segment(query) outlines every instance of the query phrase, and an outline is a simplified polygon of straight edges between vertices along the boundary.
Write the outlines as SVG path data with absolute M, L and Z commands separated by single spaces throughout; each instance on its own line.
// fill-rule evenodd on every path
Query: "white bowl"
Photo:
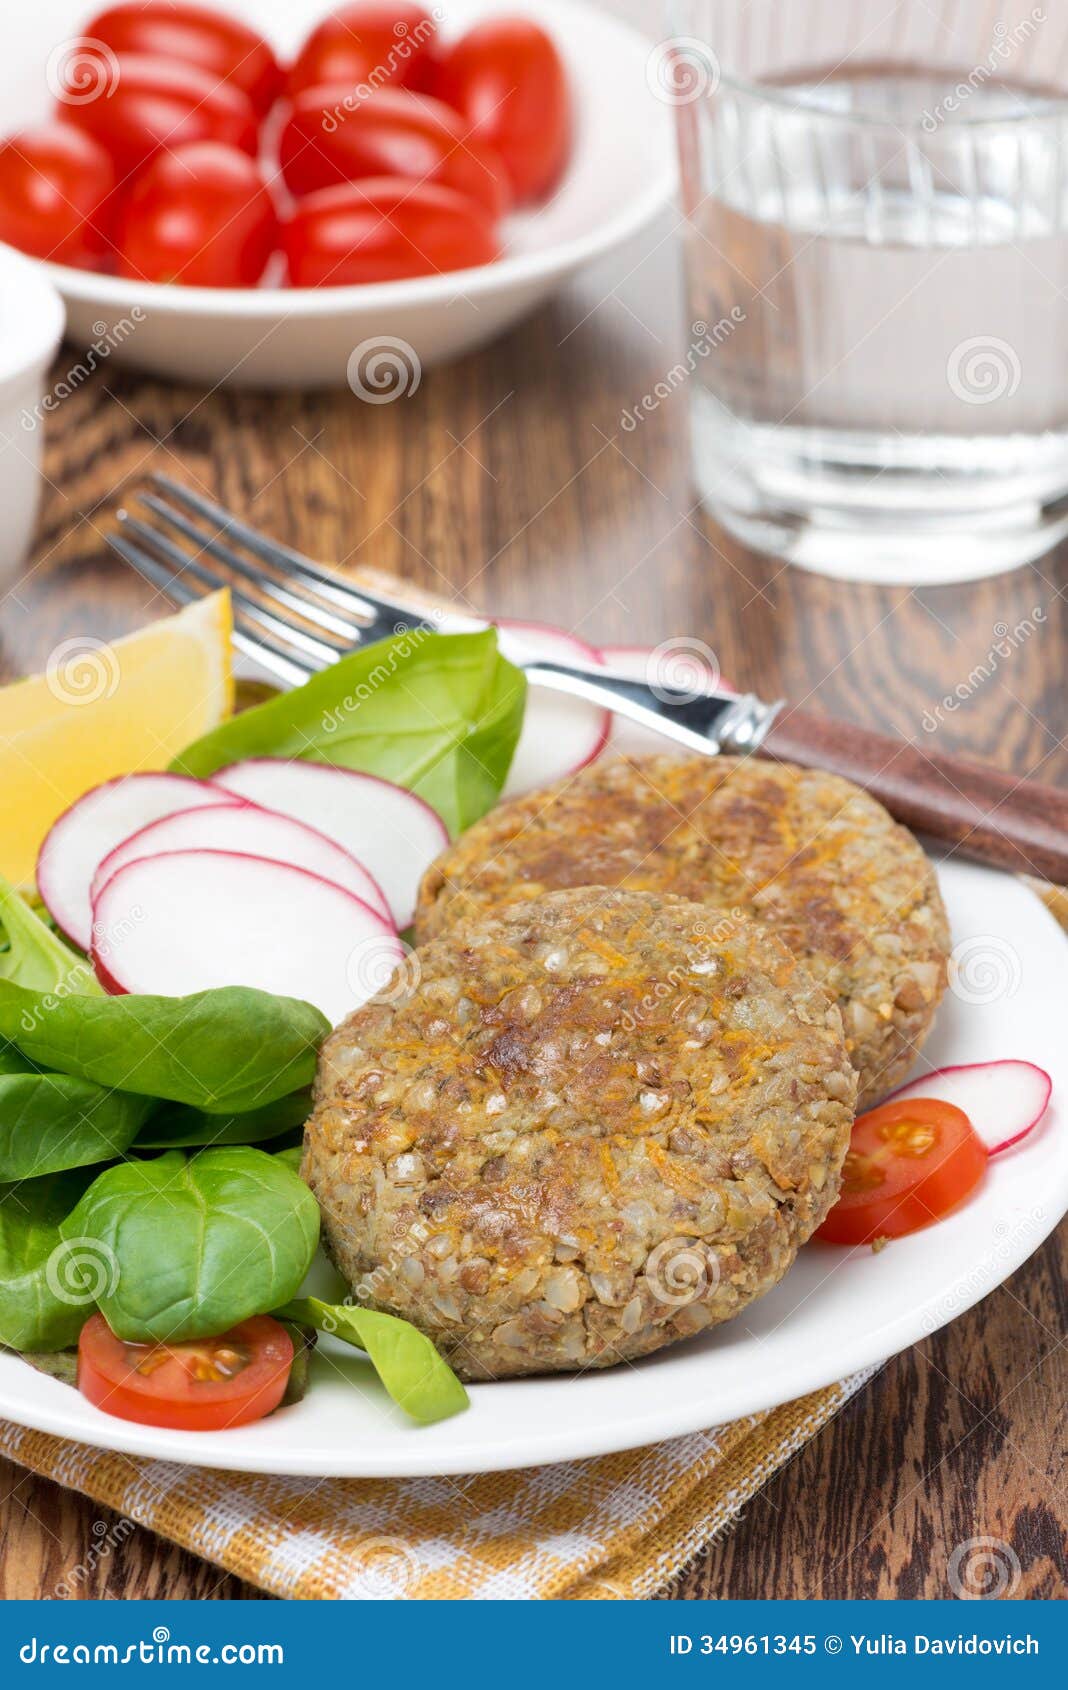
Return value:
M 59 398 L 45 390 L 46 375 L 63 333 L 64 311 L 62 300 L 40 266 L 0 245 L 0 512 L 0 586 L 6 587 L 24 562 L 35 524 L 41 485 L 40 465 L 46 415 Z
M 487 15 L 526 12 L 551 31 L 570 68 L 577 113 L 576 147 L 567 178 L 549 205 L 507 220 L 506 254 L 498 263 L 474 270 L 357 288 L 220 290 L 141 284 L 52 264 L 42 266 L 66 300 L 70 333 L 80 343 L 100 342 L 104 356 L 169 377 L 204 383 L 266 388 L 345 386 L 354 349 L 361 348 L 349 382 L 375 397 L 375 350 L 401 363 L 400 379 L 410 386 L 420 369 L 485 344 L 538 305 L 582 265 L 610 251 L 643 227 L 672 195 L 675 179 L 671 110 L 651 94 L 645 74 L 651 47 L 639 34 L 579 0 L 443 0 L 434 8 L 445 40 Z M 44 115 L 52 104 L 46 67 L 58 44 L 76 38 L 92 7 L 92 0 L 38 0 L 20 12 L 19 29 L 0 68 L 0 105 L 6 130 Z M 332 8 L 332 0 L 224 0 L 223 9 L 242 15 L 270 36 L 282 54 L 291 56 L 310 27 Z

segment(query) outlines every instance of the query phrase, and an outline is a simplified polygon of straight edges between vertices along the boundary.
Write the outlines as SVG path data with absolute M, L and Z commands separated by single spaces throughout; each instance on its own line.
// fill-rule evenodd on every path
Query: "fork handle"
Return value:
M 978 762 L 925 750 L 906 741 L 827 717 L 788 707 L 776 720 L 762 743 L 760 755 L 834 772 L 855 782 L 881 801 L 896 820 L 958 850 L 965 856 L 1062 885 L 1068 884 L 1068 793 L 1044 783 L 1027 780 Z

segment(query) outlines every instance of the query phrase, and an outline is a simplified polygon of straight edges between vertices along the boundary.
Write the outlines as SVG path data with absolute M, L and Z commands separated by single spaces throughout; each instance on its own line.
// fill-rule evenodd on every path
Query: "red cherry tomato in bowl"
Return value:
M 278 222 L 274 205 L 258 165 L 244 152 L 217 142 L 205 141 L 159 152 L 138 175 L 121 208 L 116 235 L 118 274 L 144 281 L 215 287 L 248 287 L 257 284 L 277 240 Z
M 291 98 L 307 87 L 343 82 L 351 88 L 365 84 L 374 89 L 387 82 L 417 90 L 428 89 L 433 72 L 433 49 L 438 25 L 424 7 L 401 0 L 391 5 L 367 1 L 340 7 L 321 22 L 306 39 L 286 78 L 286 92 Z
M 448 187 L 477 202 L 493 219 L 504 215 L 510 190 L 503 164 L 481 142 L 465 140 L 464 127 L 457 113 L 437 99 L 383 87 L 365 99 L 352 100 L 350 89 L 338 86 L 306 89 L 297 95 L 279 141 L 280 161 L 287 186 L 296 196 L 367 177 L 400 176 Z
M 449 189 L 398 178 L 372 178 L 356 184 L 323 189 L 300 200 L 284 227 L 283 236 L 291 286 L 310 287 L 364 284 L 458 270 L 490 263 L 500 254 L 493 222 L 478 205 Z
M 285 1392 L 294 1355 L 292 1340 L 284 1326 L 269 1316 L 252 1317 L 217 1337 L 166 1344 L 128 1343 L 116 1336 L 98 1312 L 88 1319 L 79 1337 L 77 1383 L 84 1396 L 104 1412 L 137 1423 L 189 1431 L 221 1430 L 258 1420 L 277 1407 Z
M 815 1235 L 827 1242 L 852 1245 L 872 1242 L 880 1237 L 899 1238 L 928 1225 L 956 1208 L 982 1180 L 989 1156 L 965 1112 L 941 1100 L 911 1097 L 889 1102 L 856 1118 L 845 1162 L 841 1195 Z
M 30 255 L 63 264 L 94 268 L 101 262 L 108 245 L 113 207 L 109 197 L 115 186 L 115 170 L 108 153 L 82 131 L 63 124 L 47 123 L 23 130 L 0 142 L 0 239 Z
M 269 107 L 280 90 L 282 75 L 272 48 L 261 35 L 231 15 L 185 0 L 128 0 L 99 12 L 81 31 L 86 40 L 101 43 L 116 54 L 137 53 L 194 64 L 241 89 L 261 116 Z
M 566 70 L 551 38 L 540 26 L 524 18 L 492 19 L 475 26 L 447 50 L 436 70 L 433 92 L 463 114 L 474 137 L 489 145 L 502 159 L 510 175 L 517 203 L 536 201 L 550 194 L 562 177 L 570 153 L 572 134 L 571 104 Z
M 217 140 L 253 155 L 259 146 L 255 111 L 242 91 L 198 66 L 135 54 L 117 55 L 112 68 L 112 87 L 81 103 L 57 102 L 57 113 L 97 141 L 111 156 L 121 179 L 142 165 L 161 147 L 175 148 L 193 141 Z

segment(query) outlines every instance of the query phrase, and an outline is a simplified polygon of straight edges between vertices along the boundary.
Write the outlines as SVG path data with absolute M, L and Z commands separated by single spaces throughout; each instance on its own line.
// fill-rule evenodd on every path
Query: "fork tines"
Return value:
M 234 610 L 234 643 L 290 685 L 297 685 L 365 641 L 381 638 L 412 622 L 411 611 L 378 595 L 365 594 L 296 551 L 273 542 L 218 505 L 163 475 L 150 477 L 156 492 L 138 494 L 139 504 L 153 521 L 120 510 L 121 532 L 109 540 L 114 549 L 179 606 L 224 586 L 230 589 Z

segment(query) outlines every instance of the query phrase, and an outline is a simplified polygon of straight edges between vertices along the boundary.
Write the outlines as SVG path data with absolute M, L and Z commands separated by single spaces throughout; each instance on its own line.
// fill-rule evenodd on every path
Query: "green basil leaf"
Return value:
M 0 1190 L 0 1343 L 18 1351 L 50 1352 L 64 1350 L 76 1343 L 83 1323 L 92 1311 L 97 1278 L 93 1264 L 81 1260 L 61 1242 L 60 1224 L 75 1207 L 86 1187 L 88 1175 L 81 1173 L 67 1173 L 25 1182 Z
M 312 1110 L 310 1091 L 306 1089 L 274 1101 L 257 1110 L 229 1116 L 208 1113 L 178 1104 L 165 1104 L 154 1112 L 137 1135 L 135 1150 L 251 1145 L 272 1140 L 305 1123 Z
M 304 685 L 230 719 L 184 751 L 171 768 L 201 778 L 234 761 L 257 756 L 302 758 L 375 774 L 420 794 L 441 816 L 453 834 L 463 831 L 492 807 L 503 786 L 522 725 L 526 683 L 523 674 L 499 654 L 495 631 L 447 635 L 417 629 L 358 651 L 317 674 Z
M 13 1182 L 109 1161 L 121 1155 L 132 1143 L 152 1107 L 148 1099 L 108 1089 L 71 1076 L 32 1072 L 0 1074 L 0 1182 Z
M 427 1425 L 453 1415 L 469 1406 L 467 1391 L 430 1340 L 410 1323 L 393 1316 L 344 1304 L 327 1304 L 312 1296 L 290 1303 L 274 1312 L 279 1319 L 309 1324 L 322 1331 L 331 1333 L 365 1351 L 387 1392 L 414 1420 Z
M 154 996 L 74 997 L 37 993 L 0 978 L 0 1036 L 45 1068 L 118 1089 L 226 1115 L 255 1110 L 312 1083 L 318 1046 L 330 1028 L 325 1016 L 308 1004 L 248 988 L 229 987 L 176 998 Z
M 7 938 L 7 949 L 0 952 L 0 977 L 32 990 L 44 992 L 60 991 L 77 994 L 102 995 L 102 990 L 88 961 L 67 946 L 47 924 L 40 919 L 10 883 L 0 876 L 0 920 Z
M 154 1161 L 125 1163 L 102 1172 L 61 1226 L 61 1237 L 95 1249 L 112 1270 L 96 1304 L 114 1331 L 127 1341 L 160 1342 L 218 1335 L 243 1319 L 268 1311 L 295 1295 L 310 1264 L 318 1240 L 319 1214 L 315 1199 L 303 1182 L 277 1159 L 253 1148 L 210 1149 L 188 1160 L 178 1151 L 168 1151 Z
M 303 1144 L 293 1145 L 274 1152 L 275 1159 L 281 1162 L 293 1172 L 299 1174 L 303 1158 Z

